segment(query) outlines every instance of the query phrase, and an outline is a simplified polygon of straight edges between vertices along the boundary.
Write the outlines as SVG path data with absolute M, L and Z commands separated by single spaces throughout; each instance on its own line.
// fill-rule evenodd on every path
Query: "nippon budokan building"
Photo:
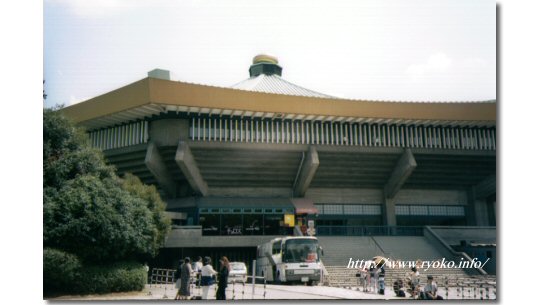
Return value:
M 324 265 L 346 265 L 351 256 L 382 254 L 399 258 L 448 256 L 466 252 L 469 256 L 496 259 L 496 101 L 464 102 L 399 102 L 356 100 L 337 98 L 301 87 L 283 79 L 282 68 L 273 56 L 257 55 L 249 69 L 250 77 L 228 88 L 172 81 L 169 71 L 157 69 L 150 72 L 146 78 L 59 111 L 86 129 L 93 145 L 103 151 L 108 162 L 116 167 L 120 175 L 129 172 L 139 177 L 143 182 L 157 186 L 174 224 L 160 254 L 152 264 L 162 267 L 174 267 L 180 257 L 211 256 L 214 260 L 223 255 L 250 263 L 256 256 L 256 246 L 277 236 L 307 233 L 307 224 L 313 220 L 315 233 L 324 249 Z M 495 264 L 489 271 L 495 273 Z

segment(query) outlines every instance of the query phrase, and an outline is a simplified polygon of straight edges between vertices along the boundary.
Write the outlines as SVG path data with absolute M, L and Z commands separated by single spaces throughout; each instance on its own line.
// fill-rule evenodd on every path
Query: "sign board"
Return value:
M 290 227 L 294 227 L 295 225 L 295 215 L 293 214 L 285 214 L 284 217 L 284 222 L 286 226 Z

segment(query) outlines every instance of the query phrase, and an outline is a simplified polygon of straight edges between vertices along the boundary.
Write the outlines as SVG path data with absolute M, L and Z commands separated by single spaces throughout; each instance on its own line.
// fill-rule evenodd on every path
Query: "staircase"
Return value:
M 350 257 L 354 261 L 358 259 L 368 260 L 377 255 L 385 256 L 393 261 L 397 259 L 403 261 L 414 261 L 418 259 L 432 261 L 441 260 L 443 256 L 426 238 L 414 236 L 391 236 L 359 237 L 348 236 L 344 237 L 317 237 L 324 250 L 323 262 L 327 272 L 325 283 L 330 286 L 337 287 L 357 287 L 359 282 L 356 276 L 357 269 L 347 268 Z M 496 275 L 480 275 L 473 269 L 449 269 L 431 268 L 427 270 L 419 268 L 420 278 L 420 283 L 426 283 L 428 275 L 432 275 L 439 287 L 496 287 Z M 392 290 L 392 283 L 397 279 L 405 280 L 406 275 L 410 270 L 409 266 L 404 268 L 386 268 L 385 283 L 388 290 Z M 445 260 L 453 260 L 458 264 L 460 257 L 449 257 Z
M 318 237 L 319 244 L 323 247 L 324 253 L 322 260 L 325 266 L 347 266 L 351 257 L 354 261 L 360 259 L 368 260 L 377 255 L 382 255 L 383 253 L 379 248 L 371 237 L 337 236 L 332 237 L 324 236 L 320 236 Z

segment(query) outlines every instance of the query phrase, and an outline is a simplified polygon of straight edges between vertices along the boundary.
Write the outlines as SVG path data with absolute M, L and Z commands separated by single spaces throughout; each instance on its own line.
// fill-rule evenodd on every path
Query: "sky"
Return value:
M 170 71 L 172 80 L 228 87 L 249 77 L 248 70 L 254 56 L 261 53 L 276 56 L 283 69 L 283 78 L 308 89 L 342 98 L 374 100 L 409 101 L 480 101 L 496 99 L 496 2 L 491 0 L 443 0 L 259 1 L 222 0 L 217 1 L 113 0 L 44 0 L 43 76 L 47 98 L 44 106 L 69 105 L 100 95 L 146 77 L 148 71 L 158 68 Z

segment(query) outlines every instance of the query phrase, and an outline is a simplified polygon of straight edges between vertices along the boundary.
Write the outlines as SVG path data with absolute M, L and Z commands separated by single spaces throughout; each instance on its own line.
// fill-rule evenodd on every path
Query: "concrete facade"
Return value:
M 174 214 L 174 225 L 164 245 L 170 256 L 175 255 L 176 247 L 196 253 L 196 248 L 217 248 L 224 251 L 235 248 L 250 249 L 279 235 L 293 234 L 293 229 L 284 225 L 284 217 L 294 213 L 296 232 L 310 220 L 315 220 L 319 235 L 388 234 L 392 232 L 417 232 L 429 225 L 459 225 L 488 226 L 495 217 L 496 169 L 496 104 L 492 102 L 470 103 L 426 103 L 382 102 L 341 99 L 325 96 L 301 96 L 279 92 L 258 92 L 200 85 L 171 81 L 167 70 L 154 70 L 147 78 L 92 99 L 60 110 L 87 129 L 93 145 L 103 150 L 108 162 L 116 166 L 120 175 L 128 172 L 138 176 L 144 183 L 156 185 L 167 205 L 167 211 Z M 308 206 L 308 213 L 295 213 L 293 198 L 303 198 L 315 207 Z M 441 241 L 443 252 L 452 253 Z

